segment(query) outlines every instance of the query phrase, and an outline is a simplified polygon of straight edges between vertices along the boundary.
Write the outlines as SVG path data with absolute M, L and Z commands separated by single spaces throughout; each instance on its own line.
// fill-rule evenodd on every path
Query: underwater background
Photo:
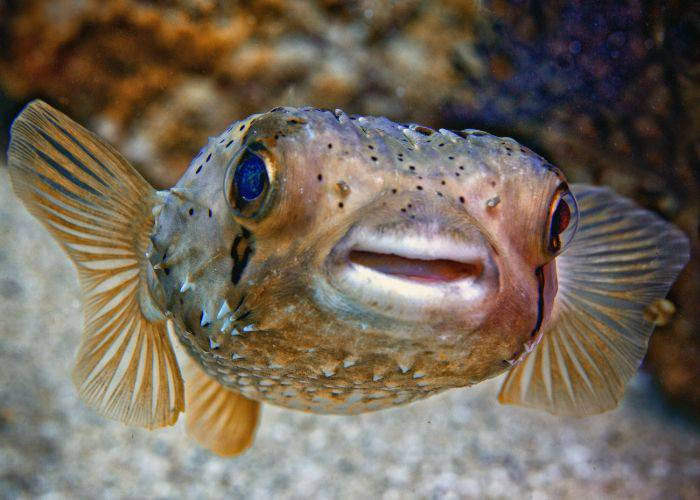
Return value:
M 691 261 L 668 297 L 678 309 L 666 326 L 656 328 L 645 363 L 618 410 L 584 419 L 554 417 L 542 413 L 499 405 L 495 400 L 500 379 L 396 409 L 354 417 L 316 416 L 266 406 L 254 447 L 241 457 L 223 460 L 198 447 L 181 428 L 149 432 L 102 419 L 80 403 L 69 376 L 81 331 L 80 296 L 74 270 L 57 246 L 11 194 L 5 169 L 0 167 L 0 497 L 241 497 L 404 498 L 541 497 L 700 498 L 700 3 L 689 1 L 358 1 L 70 0 L 0 0 L 0 147 L 4 152 L 11 120 L 28 100 L 39 96 L 110 141 L 158 188 L 173 185 L 205 141 L 237 119 L 280 105 L 309 105 L 450 129 L 477 128 L 517 139 L 561 168 L 572 181 L 605 184 L 676 223 L 692 239 Z

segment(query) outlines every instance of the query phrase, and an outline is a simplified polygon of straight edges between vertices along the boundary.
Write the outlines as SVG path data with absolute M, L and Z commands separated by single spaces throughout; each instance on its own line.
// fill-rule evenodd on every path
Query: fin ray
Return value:
M 653 325 L 644 319 L 643 310 L 657 299 L 664 297 L 689 258 L 689 243 L 683 233 L 656 215 L 615 194 L 607 188 L 573 185 L 572 190 L 578 202 L 581 216 L 579 229 L 570 248 L 556 259 L 559 285 L 553 313 L 539 345 L 509 372 L 499 395 L 500 402 L 544 409 L 552 413 L 580 415 L 594 414 L 614 408 L 623 395 L 625 385 L 638 368 L 645 354 Z
M 75 263 L 84 295 L 84 334 L 72 376 L 83 401 L 105 416 L 127 423 L 151 428 L 174 424 L 184 405 L 184 390 L 179 368 L 169 339 L 165 316 L 155 320 L 145 317 L 142 308 L 143 273 L 150 270 L 144 255 L 152 222 L 151 208 L 158 202 L 153 188 L 114 150 L 96 136 L 45 103 L 33 100 L 13 123 L 8 157 L 10 177 L 16 194 L 51 233 Z
M 260 403 L 228 389 L 212 379 L 192 361 L 188 360 L 185 366 L 186 424 L 188 433 L 204 447 L 222 456 L 232 456 L 240 454 L 252 444 L 258 421 Z

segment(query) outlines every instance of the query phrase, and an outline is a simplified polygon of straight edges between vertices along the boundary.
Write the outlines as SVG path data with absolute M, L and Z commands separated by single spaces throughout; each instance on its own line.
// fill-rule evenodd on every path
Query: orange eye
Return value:
M 566 249 L 573 239 L 577 229 L 578 223 L 578 209 L 576 201 L 574 197 L 567 189 L 559 192 L 553 201 L 550 211 L 548 238 L 548 246 L 550 251 L 555 254 L 558 254 Z

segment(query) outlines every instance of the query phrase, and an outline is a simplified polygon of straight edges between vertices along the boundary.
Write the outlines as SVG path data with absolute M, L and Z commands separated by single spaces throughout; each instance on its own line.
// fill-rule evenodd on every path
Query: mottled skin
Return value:
M 546 246 L 550 205 L 564 179 L 558 170 L 514 141 L 475 131 L 454 133 L 398 124 L 383 118 L 354 117 L 326 110 L 279 108 L 234 124 L 218 137 L 211 139 L 173 190 L 164 195 L 165 202 L 153 228 L 151 257 L 166 304 L 174 319 L 178 338 L 205 371 L 224 385 L 254 399 L 318 413 L 357 413 L 409 402 L 449 388 L 471 385 L 507 370 L 540 336 L 556 291 L 554 255 Z M 464 305 L 457 301 L 411 313 L 404 305 L 366 300 L 339 284 L 336 271 L 346 263 L 338 247 L 349 232 L 365 228 L 387 233 L 442 235 L 486 246 L 496 269 L 479 300 Z M 226 171 L 252 142 L 265 148 L 270 173 L 270 192 L 260 218 L 238 217 L 227 201 Z M 225 300 L 231 311 L 216 318 Z

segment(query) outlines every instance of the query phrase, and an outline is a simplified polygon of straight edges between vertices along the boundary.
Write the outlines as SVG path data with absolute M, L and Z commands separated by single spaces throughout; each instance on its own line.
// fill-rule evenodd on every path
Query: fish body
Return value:
M 74 377 L 83 398 L 102 413 L 126 422 L 151 427 L 172 424 L 184 408 L 190 432 L 204 445 L 224 455 L 237 454 L 251 444 L 261 401 L 318 413 L 353 414 L 401 405 L 447 389 L 468 386 L 509 370 L 499 400 L 565 414 L 591 414 L 613 408 L 642 359 L 653 326 L 643 310 L 664 296 L 688 258 L 688 239 L 670 224 L 606 189 L 569 184 L 560 170 L 516 141 L 473 130 L 454 132 L 311 108 L 278 108 L 237 122 L 205 145 L 174 188 L 157 193 L 109 146 L 43 102 L 32 102 L 15 122 L 10 149 L 10 169 L 16 193 L 60 241 L 77 264 L 86 296 L 86 330 Z M 168 336 L 176 337 L 189 354 L 183 378 Z

